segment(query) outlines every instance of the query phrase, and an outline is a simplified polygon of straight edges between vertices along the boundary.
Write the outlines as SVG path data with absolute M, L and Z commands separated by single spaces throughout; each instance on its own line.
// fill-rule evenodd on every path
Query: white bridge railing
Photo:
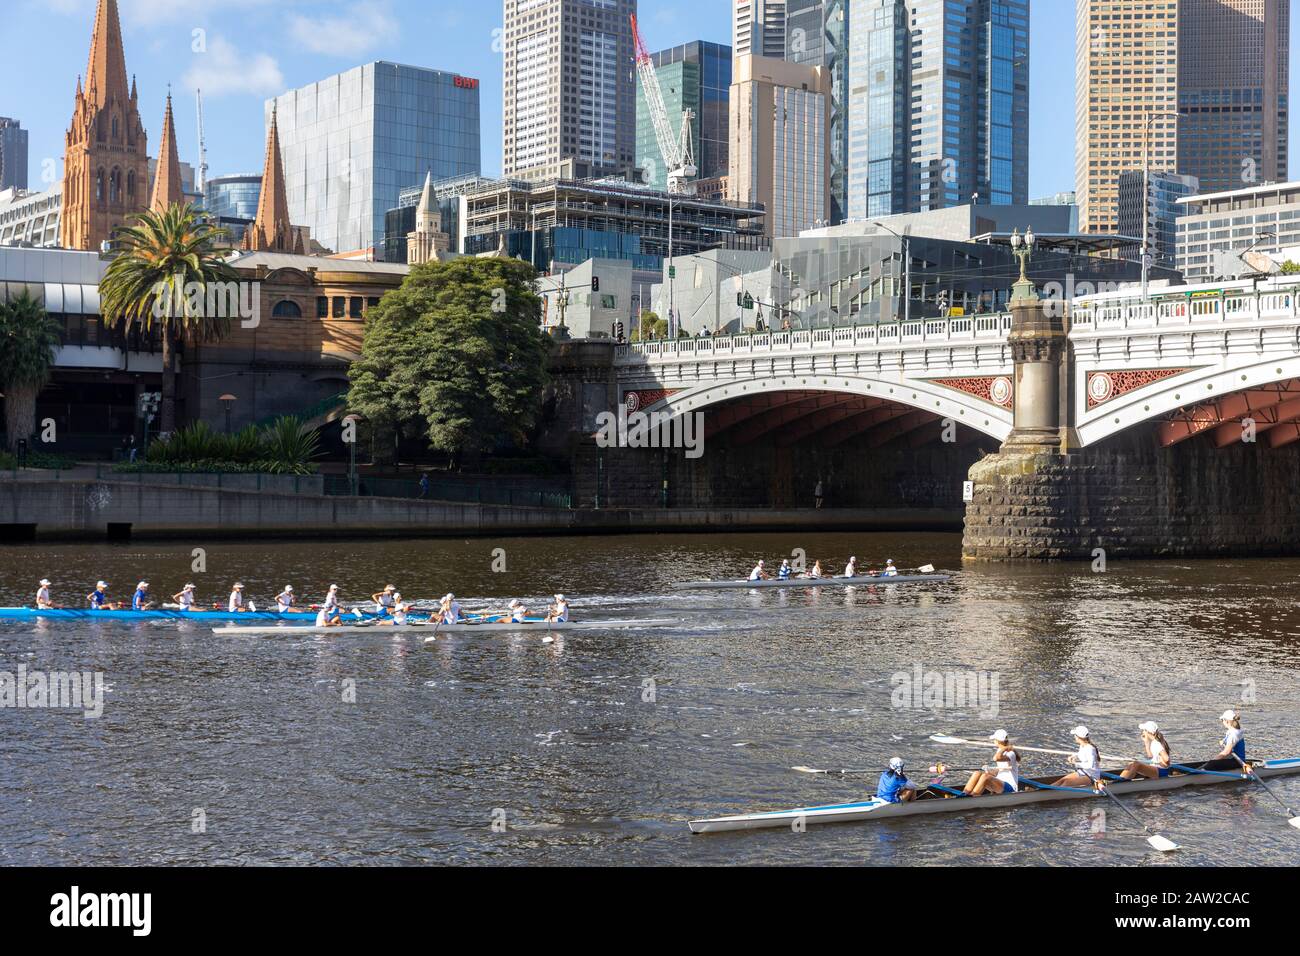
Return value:
M 1170 329 L 1219 325 L 1245 325 L 1262 321 L 1297 319 L 1297 303 L 1300 298 L 1295 292 L 1287 290 L 1237 294 L 1226 292 L 1220 295 L 1168 295 L 1151 301 L 1108 303 L 1104 301 L 1077 300 L 1071 308 L 1071 331 L 1090 332 L 1122 331 L 1141 329 Z
M 819 351 L 831 352 L 970 342 L 998 342 L 1005 339 L 1010 330 L 1011 316 L 1006 313 L 942 319 L 920 319 L 911 321 L 798 331 L 771 331 L 722 336 L 659 340 L 617 346 L 615 360 L 632 360 L 636 357 L 664 360 L 708 360 L 713 358 L 762 354 Z

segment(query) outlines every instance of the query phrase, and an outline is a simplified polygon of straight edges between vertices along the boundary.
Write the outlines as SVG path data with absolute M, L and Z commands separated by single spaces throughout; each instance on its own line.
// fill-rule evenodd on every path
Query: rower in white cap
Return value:
M 843 576 L 847 578 L 855 577 L 857 573 L 856 556 L 851 556 L 845 568 Z
M 1099 750 L 1091 740 L 1088 728 L 1082 724 L 1074 728 L 1071 733 L 1079 747 L 1077 754 L 1068 758 L 1069 762 L 1076 767 L 1076 770 L 1054 781 L 1054 786 L 1080 788 L 1090 786 L 1098 790 L 1102 789 L 1102 782 Z
M 767 579 L 771 576 L 765 570 L 765 563 L 763 559 L 759 559 L 757 563 L 751 571 L 748 578 L 749 581 L 755 581 Z
M 1221 714 L 1220 721 L 1225 731 L 1221 742 L 1222 748 L 1210 764 L 1205 765 L 1203 769 L 1220 770 L 1228 769 L 1237 770 L 1242 767 L 1238 760 L 1246 762 L 1246 744 L 1244 731 L 1241 726 L 1240 715 L 1236 709 L 1230 709 Z
M 892 558 L 886 560 L 886 564 L 881 574 L 884 576 L 895 576 L 899 573 Z
M 890 803 L 909 802 L 916 798 L 918 789 L 916 784 L 908 779 L 904 773 L 905 763 L 901 757 L 892 757 L 889 762 L 888 769 L 881 774 L 876 792 L 876 798 Z
M 139 611 L 144 611 L 154 608 L 154 603 L 149 597 L 149 583 L 146 581 L 140 581 L 137 586 L 137 589 L 133 596 L 132 603 L 132 610 Z
M 181 611 L 190 611 L 194 609 L 195 603 L 195 596 L 196 586 L 192 583 L 187 583 L 183 589 L 172 596 L 172 600 Z
M 39 583 L 38 591 L 36 593 L 35 601 L 38 609 L 53 609 L 57 606 L 52 602 L 51 585 L 51 581 L 47 578 L 42 578 Z
M 395 597 L 397 592 L 394 585 L 388 584 L 383 590 L 372 595 L 372 600 L 375 605 L 375 613 L 382 615 L 387 615 L 392 613 L 396 603 Z
M 1141 732 L 1146 757 L 1146 761 L 1131 761 L 1119 775 L 1127 781 L 1139 776 L 1152 779 L 1169 776 L 1171 766 L 1171 755 L 1168 743 L 1156 722 L 1148 720 L 1140 724 L 1138 728 Z
M 558 593 L 554 595 L 554 604 L 549 606 L 546 621 L 550 623 L 565 623 L 569 621 L 569 607 L 566 599 L 564 595 Z
M 276 597 L 277 611 L 282 614 L 296 612 L 296 598 L 292 585 L 286 584 L 283 589 Z
M 969 796 L 977 796 L 985 793 L 996 794 L 1019 791 L 1019 756 L 1012 743 L 1006 730 L 997 730 L 988 738 L 996 743 L 993 773 L 987 769 L 974 771 L 963 791 Z
M 525 605 L 519 599 L 513 599 L 508 603 L 507 610 L 484 618 L 485 623 L 503 623 L 508 621 L 512 623 L 521 623 L 525 621 L 529 612 Z
M 461 607 L 455 599 L 454 593 L 449 592 L 440 600 L 440 619 L 442 624 L 452 625 L 462 623 Z
M 107 591 L 108 584 L 100 579 L 97 583 L 94 591 L 87 595 L 87 600 L 90 604 L 91 610 L 120 610 L 122 606 L 118 603 L 112 602 L 108 600 Z
M 241 582 L 234 582 L 228 602 L 228 610 L 231 614 L 245 611 L 243 591 L 244 586 Z

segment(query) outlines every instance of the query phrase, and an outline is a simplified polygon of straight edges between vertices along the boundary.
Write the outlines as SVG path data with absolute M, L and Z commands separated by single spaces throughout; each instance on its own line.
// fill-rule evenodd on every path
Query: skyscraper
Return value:
M 732 53 L 730 47 L 704 41 L 695 41 L 652 54 L 670 125 L 678 135 L 684 110 L 693 110 L 692 139 L 699 179 L 710 179 L 725 176 L 728 170 L 728 98 L 732 75 Z M 642 172 L 642 181 L 662 190 L 667 187 L 667 169 L 661 153 L 639 76 L 637 82 L 636 143 L 635 164 Z
M 480 172 L 479 80 L 447 72 L 381 61 L 366 64 L 283 94 L 266 104 L 267 126 L 275 116 L 283 160 L 289 217 L 295 226 L 310 227 L 312 239 L 336 253 L 383 248 L 385 211 L 397 206 L 400 188 L 422 182 L 430 171 L 436 179 Z
M 18 120 L 0 116 L 0 190 L 12 188 L 22 190 L 28 189 L 28 131 L 23 129 Z
M 117 0 L 99 0 L 85 79 L 85 89 L 78 78 L 73 117 L 65 138 L 65 161 L 62 194 L 61 244 L 68 249 L 97 250 L 125 220 L 146 209 L 149 188 L 146 134 L 139 113 L 136 85 L 128 85 Z
M 503 167 L 505 176 L 528 179 L 581 178 L 629 172 L 633 169 L 636 117 L 631 18 L 636 12 L 636 0 L 504 0 L 503 67 L 504 72 Z
M 850 220 L 942 208 L 969 203 L 1022 204 L 1028 201 L 1028 59 L 1029 25 L 1027 0 L 972 0 L 964 5 L 941 0 L 848 0 L 849 44 L 847 202 Z
M 728 200 L 765 206 L 764 231 L 769 237 L 789 237 L 826 222 L 829 208 L 829 93 L 826 69 L 763 57 L 741 56 L 733 61 L 733 82 L 730 92 L 730 130 Z
M 800 64 L 824 67 L 829 85 L 829 131 L 831 146 L 829 177 L 831 200 L 828 220 L 837 224 L 845 218 L 848 209 L 849 111 L 851 88 L 849 0 L 787 0 L 785 59 Z
M 1177 152 L 1177 172 L 1197 177 L 1202 191 L 1232 190 L 1264 182 L 1285 181 L 1288 167 L 1289 0 L 1179 0 L 1177 109 L 1179 113 Z
M 748 55 L 754 55 L 779 59 L 785 57 L 786 43 L 786 14 L 787 0 L 731 0 L 734 4 L 733 21 L 733 51 L 736 58 Z

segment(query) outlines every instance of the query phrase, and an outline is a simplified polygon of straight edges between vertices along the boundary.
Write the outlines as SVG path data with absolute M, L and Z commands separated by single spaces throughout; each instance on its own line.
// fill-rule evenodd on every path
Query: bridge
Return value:
M 1015 421 L 1015 364 L 1011 342 L 1013 314 L 1007 313 L 834 328 L 657 341 L 618 346 L 614 358 L 618 400 L 632 410 L 680 414 L 707 410 L 706 436 L 759 416 L 768 428 L 780 428 L 787 443 L 818 433 L 833 444 L 864 432 L 888 441 L 910 432 L 933 435 L 933 423 L 951 421 L 1001 442 L 1011 434 Z M 1300 440 L 1300 280 L 1277 279 L 1251 284 L 1170 287 L 1142 300 L 1129 291 L 1081 297 L 1065 308 L 1059 300 L 1040 300 L 1045 314 L 1058 309 L 1068 345 L 1062 357 L 1062 428 L 1066 447 L 1085 448 L 1131 428 L 1151 427 L 1164 447 L 1207 433 L 1218 448 L 1241 440 L 1246 418 L 1270 448 Z

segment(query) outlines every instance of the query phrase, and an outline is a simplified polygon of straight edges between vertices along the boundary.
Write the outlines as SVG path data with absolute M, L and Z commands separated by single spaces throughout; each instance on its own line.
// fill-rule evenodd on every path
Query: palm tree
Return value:
M 163 365 L 160 431 L 170 433 L 176 426 L 173 350 L 181 340 L 208 341 L 221 337 L 229 330 L 229 315 L 207 315 L 208 287 L 211 283 L 238 281 L 235 272 L 225 263 L 219 241 L 225 232 L 206 221 L 192 204 L 173 204 L 163 212 L 146 211 L 136 217 L 135 225 L 119 228 L 114 236 L 118 251 L 100 283 L 101 313 L 107 322 L 127 333 L 133 325 L 145 330 L 159 327 Z
M 56 349 L 60 344 L 60 324 L 48 316 L 42 304 L 25 291 L 7 304 L 0 303 L 0 388 L 5 398 L 5 427 L 9 448 L 15 448 L 18 441 L 31 435 L 35 430 L 35 410 L 36 398 L 49 379 Z

